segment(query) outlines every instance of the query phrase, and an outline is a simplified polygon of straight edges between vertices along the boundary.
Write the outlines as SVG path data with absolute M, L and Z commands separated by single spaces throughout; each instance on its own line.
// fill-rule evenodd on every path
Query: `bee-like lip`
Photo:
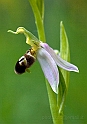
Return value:
M 36 58 L 32 55 L 31 54 L 29 49 L 24 55 L 24 56 L 21 57 L 17 62 L 15 66 L 15 70 L 14 70 L 16 74 L 21 74 L 25 72 L 27 68 L 28 68 L 35 62 Z

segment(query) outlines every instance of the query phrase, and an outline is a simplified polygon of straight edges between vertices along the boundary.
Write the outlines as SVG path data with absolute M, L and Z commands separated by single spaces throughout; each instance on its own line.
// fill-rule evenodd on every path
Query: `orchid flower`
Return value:
M 59 78 L 59 74 L 58 67 L 59 67 L 65 70 L 70 71 L 79 72 L 78 68 L 74 65 L 62 59 L 59 54 L 57 55 L 53 49 L 46 43 L 42 43 L 44 42 L 38 40 L 35 36 L 24 28 L 23 27 L 19 27 L 16 32 L 14 32 L 10 30 L 7 32 L 15 33 L 13 34 L 23 33 L 26 37 L 26 43 L 30 45 L 31 46 L 31 50 L 29 52 L 29 56 L 32 56 L 30 57 L 35 58 L 34 61 L 37 59 L 39 62 L 43 72 L 51 87 L 53 91 L 57 94 L 58 92 Z M 17 65 L 18 63 L 19 62 L 19 65 L 20 65 L 20 67 L 23 62 L 23 67 L 25 63 L 26 64 L 27 62 L 26 56 L 25 56 L 21 58 L 22 62 L 20 62 L 19 61 L 18 60 Z M 25 69 L 30 67 L 29 65 L 27 66 L 25 66 Z M 31 66 L 33 63 L 32 61 L 32 63 Z M 29 60 L 28 63 L 29 64 Z

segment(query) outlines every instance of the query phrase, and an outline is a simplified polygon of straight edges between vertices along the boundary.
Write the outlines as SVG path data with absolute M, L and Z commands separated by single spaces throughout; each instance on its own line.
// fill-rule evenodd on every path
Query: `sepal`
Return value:
M 16 32 L 12 31 L 13 30 L 8 30 L 8 32 L 15 34 L 19 34 L 20 33 L 25 35 L 26 39 L 26 43 L 33 47 L 36 51 L 39 46 L 39 40 L 30 32 L 23 27 L 18 27 L 20 28 L 17 28 Z

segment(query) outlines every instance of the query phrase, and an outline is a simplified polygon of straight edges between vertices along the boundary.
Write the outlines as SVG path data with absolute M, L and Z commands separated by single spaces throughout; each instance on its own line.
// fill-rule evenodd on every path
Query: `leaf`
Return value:
M 59 113 L 62 113 L 63 109 L 66 96 L 66 94 L 69 82 L 69 72 L 63 69 L 59 68 L 59 82 L 58 93 L 57 100 L 58 98 L 57 104 L 59 108 Z M 68 40 L 64 27 L 62 22 L 60 22 L 60 55 L 62 58 L 63 59 L 67 61 L 69 61 L 70 57 L 69 47 Z
M 70 61 L 70 53 L 69 48 L 68 39 L 63 25 L 63 24 L 62 20 L 60 23 L 60 55 L 62 58 L 63 59 L 67 61 Z M 68 87 L 69 79 L 69 72 L 68 72 L 65 70 L 61 69 L 62 74 L 63 74 L 66 85 L 66 87 Z
M 57 104 L 59 108 L 59 113 L 62 113 L 64 101 L 65 101 L 66 87 L 65 83 L 64 78 L 60 70 L 60 67 L 59 69 L 59 84 L 58 91 Z

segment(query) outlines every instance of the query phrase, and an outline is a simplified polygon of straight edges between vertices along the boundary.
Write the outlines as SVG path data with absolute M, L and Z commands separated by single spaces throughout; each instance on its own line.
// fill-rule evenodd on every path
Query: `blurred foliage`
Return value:
M 44 77 L 39 64 L 36 62 L 30 69 L 32 73 L 26 73 L 22 75 L 16 75 L 14 72 L 14 67 L 16 62 L 26 51 L 29 47 L 25 42 L 25 37 L 22 35 L 13 35 L 7 32 L 8 29 L 16 30 L 18 26 L 23 26 L 37 36 L 37 32 L 35 24 L 34 19 L 33 13 L 29 4 L 28 0 L 0 0 L 0 64 L 0 119 L 0 124 L 37 124 L 35 123 L 42 124 L 52 124 L 51 116 L 48 102 L 48 98 L 45 84 Z M 52 47 L 59 50 L 60 23 L 61 19 L 64 23 L 65 27 L 68 37 L 70 45 L 71 57 L 71 62 L 79 67 L 80 72 L 79 74 L 71 73 L 70 83 L 69 90 L 67 96 L 65 109 L 64 114 L 64 124 L 87 124 L 87 101 L 86 97 L 87 91 L 87 85 L 86 81 L 87 81 L 86 71 L 87 67 L 86 65 L 87 57 L 86 58 L 87 52 L 87 24 L 87 0 L 82 1 L 74 0 L 55 0 L 57 1 L 49 0 L 45 0 L 45 28 L 47 43 Z

